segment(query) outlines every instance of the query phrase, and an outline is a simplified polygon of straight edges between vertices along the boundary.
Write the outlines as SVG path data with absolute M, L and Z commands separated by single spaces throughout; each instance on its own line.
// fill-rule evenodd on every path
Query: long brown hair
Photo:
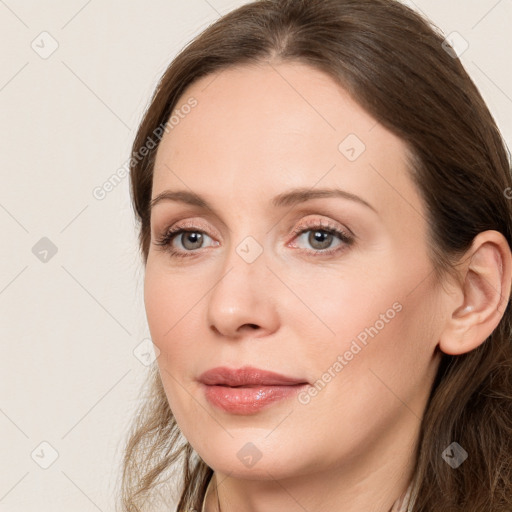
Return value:
M 352 95 L 355 100 L 386 128 L 401 138 L 411 150 L 410 174 L 428 208 L 429 253 L 438 279 L 455 274 L 455 262 L 470 246 L 476 234 L 486 230 L 500 231 L 512 247 L 512 209 L 506 193 L 512 186 L 511 170 L 504 141 L 482 97 L 454 53 L 448 51 L 441 31 L 414 11 L 394 0 L 259 0 L 243 6 L 222 17 L 193 40 L 178 55 L 163 74 L 139 128 L 132 149 L 136 154 L 158 127 L 165 125 L 186 88 L 199 78 L 233 66 L 252 63 L 301 62 L 327 73 Z M 498 326 L 484 343 L 469 353 L 458 356 L 443 355 L 422 421 L 414 478 L 418 491 L 413 511 L 511 512 L 512 506 L 512 315 L 510 300 Z M 170 468 L 177 468 L 179 480 L 179 511 L 199 510 L 212 471 L 184 439 L 170 409 L 157 368 L 150 369 L 148 395 L 132 425 L 124 456 L 121 497 L 123 512 L 144 511 L 159 485 L 169 478 Z M 143 157 L 131 160 L 130 173 L 133 207 L 140 226 L 139 244 L 146 265 L 150 240 L 150 204 L 156 146 Z M 469 453 L 469 459 L 454 471 L 442 458 L 443 450 L 456 440 Z

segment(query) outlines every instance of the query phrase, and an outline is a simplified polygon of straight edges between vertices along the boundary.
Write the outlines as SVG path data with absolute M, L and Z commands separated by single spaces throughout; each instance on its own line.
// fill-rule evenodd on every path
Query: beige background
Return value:
M 2 154 L 0 200 L 1 259 L 0 264 L 0 333 L 3 351 L 0 360 L 0 511 L 39 512 L 70 510 L 76 512 L 113 511 L 123 438 L 137 402 L 137 394 L 147 370 L 144 357 L 148 335 L 143 302 L 143 285 L 127 177 L 101 200 L 94 198 L 93 190 L 108 180 L 126 161 L 138 122 L 161 73 L 180 48 L 218 16 L 246 2 L 223 0 L 155 0 L 151 2 L 108 0 L 37 1 L 0 0 L 0 35 L 1 39 L 0 94 Z M 510 147 L 512 139 L 511 0 L 417 0 L 406 2 L 434 20 L 446 35 L 456 30 L 469 44 L 461 59 L 483 94 Z

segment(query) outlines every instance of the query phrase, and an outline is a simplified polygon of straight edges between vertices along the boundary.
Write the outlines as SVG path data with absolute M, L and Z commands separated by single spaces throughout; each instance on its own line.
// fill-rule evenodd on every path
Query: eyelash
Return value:
M 332 225 L 328 222 L 325 224 L 316 220 L 310 221 L 294 229 L 292 232 L 295 238 L 310 231 L 318 231 L 337 236 L 343 243 L 333 248 L 321 250 L 298 249 L 299 251 L 304 252 L 314 257 L 323 256 L 329 256 L 338 253 L 354 243 L 354 237 L 346 232 Z M 170 229 L 161 237 L 155 241 L 156 245 L 161 247 L 173 257 L 193 257 L 197 254 L 198 250 L 191 250 L 183 252 L 175 249 L 170 245 L 173 239 L 184 233 L 200 233 L 209 236 L 206 232 L 193 226 L 187 226 L 179 225 Z

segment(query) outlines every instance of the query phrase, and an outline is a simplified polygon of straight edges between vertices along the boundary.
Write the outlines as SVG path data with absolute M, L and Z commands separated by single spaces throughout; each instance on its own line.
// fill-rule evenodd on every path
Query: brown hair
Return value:
M 165 125 L 186 88 L 199 78 L 236 65 L 287 62 L 302 62 L 330 75 L 365 109 L 386 128 L 401 138 L 410 149 L 411 175 L 425 203 L 428 217 L 430 255 L 437 278 L 456 275 L 456 262 L 480 232 L 491 229 L 501 232 L 512 247 L 512 209 L 505 193 L 512 185 L 511 171 L 503 139 L 481 95 L 456 56 L 445 50 L 441 31 L 412 10 L 394 0 L 261 0 L 244 5 L 219 19 L 184 48 L 165 71 L 141 123 L 132 148 L 136 154 L 157 127 Z M 475 350 L 459 356 L 443 355 L 422 422 L 414 479 L 418 492 L 413 511 L 511 512 L 512 506 L 512 315 L 509 301 L 499 324 L 490 337 Z M 183 437 L 170 409 L 157 369 L 153 367 L 149 382 L 149 394 L 134 422 L 125 451 L 122 479 L 122 511 L 137 512 L 148 503 L 170 468 L 183 464 L 178 510 L 199 509 L 212 472 Z M 150 243 L 150 204 L 156 146 L 141 158 L 131 160 L 131 191 L 134 210 L 140 224 L 139 243 L 145 265 Z M 455 470 L 442 459 L 442 451 L 455 440 L 469 453 L 469 459 Z

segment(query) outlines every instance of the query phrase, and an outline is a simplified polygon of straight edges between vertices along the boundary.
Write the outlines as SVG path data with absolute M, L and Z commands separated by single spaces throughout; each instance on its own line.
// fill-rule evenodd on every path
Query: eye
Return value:
M 295 239 L 310 245 L 311 249 L 297 247 L 296 241 L 288 246 L 295 247 L 300 251 L 315 256 L 328 256 L 343 250 L 354 243 L 354 236 L 330 223 L 316 220 L 303 223 L 292 231 Z M 210 246 L 218 246 L 219 242 L 215 241 L 203 230 L 192 225 L 177 225 L 166 231 L 155 243 L 173 257 L 192 257 L 200 253 L 199 249 L 204 249 Z M 205 245 L 210 240 L 210 245 Z
M 354 239 L 351 235 L 328 222 L 323 223 L 315 220 L 300 226 L 293 231 L 296 239 L 301 240 L 314 249 L 305 249 L 306 252 L 315 256 L 320 255 L 328 255 L 336 253 L 353 243 Z M 291 247 L 296 247 L 295 242 Z
M 184 226 L 176 226 L 165 232 L 163 236 L 155 241 L 156 245 L 161 247 L 173 256 L 182 257 L 192 256 L 196 250 L 204 248 L 205 241 L 213 239 L 203 231 L 192 227 L 186 230 Z M 175 242 L 182 246 L 175 247 Z M 217 241 L 212 245 L 218 245 Z
M 201 247 L 204 242 L 205 238 L 211 238 L 203 232 L 197 231 L 191 231 L 181 230 L 177 232 L 173 238 L 181 243 L 183 248 L 187 250 L 187 251 L 201 248 Z

